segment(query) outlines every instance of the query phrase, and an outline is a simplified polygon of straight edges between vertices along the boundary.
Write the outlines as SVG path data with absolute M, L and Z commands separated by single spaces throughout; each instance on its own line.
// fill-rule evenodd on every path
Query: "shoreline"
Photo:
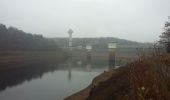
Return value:
M 85 100 L 87 97 L 88 99 L 88 97 L 90 94 L 91 89 L 93 89 L 93 88 L 98 86 L 100 83 L 105 81 L 109 79 L 110 77 L 111 79 L 111 77 L 115 71 L 115 69 L 107 71 L 105 71 L 99 75 L 95 77 L 92 81 L 90 85 L 89 85 L 84 89 L 73 94 L 63 99 L 66 100 Z
M 51 51 L 39 51 L 41 52 L 35 51 L 37 52 L 33 51 L 10 51 L 6 52 L 0 52 L 0 70 L 3 69 L 11 69 L 15 68 L 24 67 L 28 65 L 40 63 L 57 63 L 63 61 L 67 58 L 65 54 L 63 53 Z

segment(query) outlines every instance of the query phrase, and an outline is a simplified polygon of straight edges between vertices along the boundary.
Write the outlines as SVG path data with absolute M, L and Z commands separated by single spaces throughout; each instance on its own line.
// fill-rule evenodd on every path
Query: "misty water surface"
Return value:
M 69 61 L 59 64 L 40 64 L 36 65 L 36 64 L 25 68 L 21 68 L 10 70 L 5 70 L 0 73 L 0 96 L 1 100 L 62 100 L 63 98 L 68 96 L 88 86 L 91 82 L 93 78 L 101 73 L 105 70 L 109 69 L 108 68 L 106 64 L 101 64 L 99 65 L 95 64 L 90 63 L 92 62 L 73 61 L 75 62 Z

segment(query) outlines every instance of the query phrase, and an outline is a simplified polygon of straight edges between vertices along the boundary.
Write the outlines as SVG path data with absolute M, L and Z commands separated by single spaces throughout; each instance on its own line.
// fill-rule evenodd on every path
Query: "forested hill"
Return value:
M 15 50 L 28 51 L 26 50 L 31 51 L 29 50 L 34 51 L 41 51 L 39 50 L 44 51 L 59 50 L 59 48 L 58 48 L 56 43 L 52 40 L 50 40 L 46 38 L 45 39 L 42 35 L 38 35 L 27 33 L 23 31 L 16 28 L 12 27 L 7 28 L 5 25 L 1 24 L 0 25 L 0 51 L 17 51 Z
M 83 47 L 88 44 L 94 45 L 92 46 L 95 48 L 107 48 L 108 43 L 111 42 L 117 42 L 118 47 L 121 48 L 148 48 L 153 46 L 153 44 L 151 43 L 142 43 L 128 40 L 116 38 L 114 37 L 102 37 L 100 38 L 73 38 L 73 46 L 75 47 L 79 46 L 83 46 Z M 59 43 L 58 45 L 62 46 L 60 47 L 64 47 L 68 46 L 68 38 L 50 38 L 53 40 L 57 43 Z

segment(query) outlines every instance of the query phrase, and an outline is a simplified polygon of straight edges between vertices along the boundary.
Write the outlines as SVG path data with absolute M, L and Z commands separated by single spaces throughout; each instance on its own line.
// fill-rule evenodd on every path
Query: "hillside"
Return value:
M 152 47 L 153 44 L 151 43 L 142 43 L 128 40 L 116 38 L 114 37 L 102 37 L 100 38 L 73 38 L 73 46 L 75 47 L 79 46 L 83 46 L 83 47 L 88 44 L 94 45 L 92 46 L 95 48 L 107 48 L 107 44 L 110 42 L 117 42 L 118 47 L 129 48 L 129 47 L 132 48 L 145 48 Z M 63 47 L 67 47 L 68 45 L 68 38 L 51 38 L 49 39 L 56 41 L 54 42 L 58 43 L 59 46 Z
M 28 33 L 25 32 L 14 27 L 8 27 L 8 29 L 5 25 L 1 24 L 0 25 L 0 51 L 44 51 L 59 50 L 59 49 L 56 43 L 53 43 L 55 42 L 46 38 L 41 35 L 34 34 Z
M 54 41 L 46 38 L 41 35 L 31 34 L 32 33 L 27 33 L 23 31 L 13 27 L 8 27 L 8 29 L 5 25 L 1 24 L 0 25 L 0 70 L 3 69 L 10 69 L 14 68 L 23 67 L 33 64 L 46 63 L 56 63 L 66 59 L 66 53 L 60 49 Z

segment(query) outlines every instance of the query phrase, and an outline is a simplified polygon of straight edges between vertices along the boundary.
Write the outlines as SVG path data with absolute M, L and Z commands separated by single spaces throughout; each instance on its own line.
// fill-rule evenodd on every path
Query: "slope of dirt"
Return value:
M 105 81 L 111 77 L 114 72 L 114 70 L 110 70 L 110 71 L 105 72 L 98 76 L 94 78 L 91 84 L 86 88 L 68 97 L 63 100 L 84 100 L 91 94 L 89 94 L 92 88 L 97 87 L 100 83 Z
M 64 99 L 67 100 L 87 100 L 85 99 L 92 100 L 104 100 L 106 99 L 109 100 L 106 98 L 104 99 L 104 98 L 103 94 L 104 95 L 107 97 L 111 98 L 115 97 L 117 93 L 118 93 L 120 97 L 119 91 L 116 90 L 122 89 L 120 90 L 124 89 L 123 93 L 121 90 L 122 94 L 127 91 L 128 88 L 125 88 L 128 86 L 124 85 L 126 86 L 123 85 L 126 84 L 127 80 L 127 76 L 126 69 L 128 68 L 121 67 L 123 68 L 119 68 L 115 70 L 112 70 L 105 72 L 93 79 L 92 83 L 86 88 L 83 90 L 70 96 Z M 108 90 L 113 92 L 108 93 Z
M 158 56 L 148 57 L 142 56 L 137 60 L 128 64 L 117 69 L 106 72 L 96 77 L 91 84 L 85 89 L 65 99 L 66 100 L 169 100 L 170 96 L 170 54 L 163 56 Z

